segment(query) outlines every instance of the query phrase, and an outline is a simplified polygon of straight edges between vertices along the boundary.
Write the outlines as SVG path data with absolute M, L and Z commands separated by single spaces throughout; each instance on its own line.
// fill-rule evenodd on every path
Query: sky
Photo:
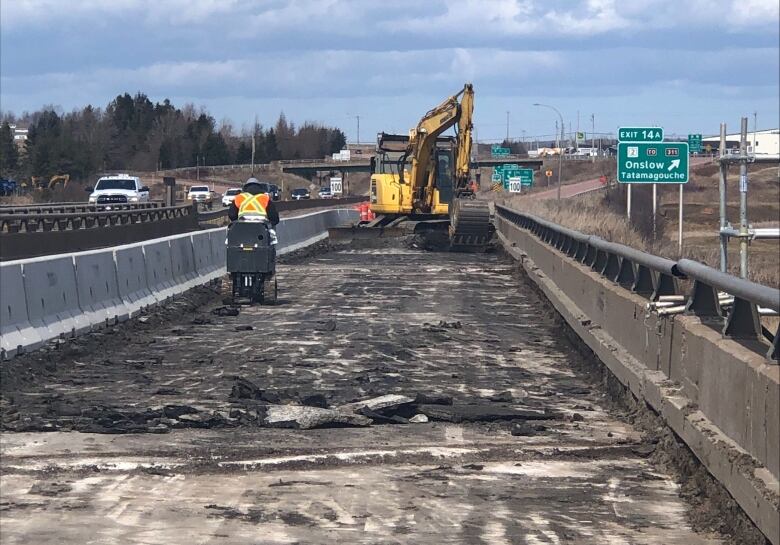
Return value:
M 508 134 L 516 139 L 552 136 L 558 114 L 533 103 L 549 104 L 560 111 L 567 129 L 614 133 L 619 126 L 662 126 L 668 134 L 718 134 L 720 121 L 737 130 L 741 116 L 749 117 L 752 130 L 755 111 L 760 129 L 780 127 L 780 9 L 778 0 L 75 0 L 0 0 L 0 110 L 21 113 L 54 104 L 66 111 L 89 104 L 103 107 L 119 93 L 143 92 L 156 102 L 168 97 L 176 106 L 189 102 L 206 108 L 219 122 L 228 121 L 237 129 L 257 121 L 271 125 L 282 110 L 293 123 L 311 121 L 339 127 L 355 142 L 359 115 L 361 142 L 374 142 L 378 131 L 406 133 L 425 112 L 472 81 L 474 85 L 476 138 L 481 141 L 500 140 Z

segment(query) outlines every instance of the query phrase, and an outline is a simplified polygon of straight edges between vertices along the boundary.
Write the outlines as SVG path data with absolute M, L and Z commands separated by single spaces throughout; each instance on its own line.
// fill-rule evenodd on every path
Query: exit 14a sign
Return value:
M 618 142 L 662 142 L 664 138 L 664 133 L 663 128 L 657 127 L 620 127 L 618 133 Z
M 689 178 L 689 148 L 687 142 L 660 142 L 656 143 L 638 142 L 619 142 L 618 149 L 617 177 L 619 183 L 663 183 L 674 184 L 687 183 Z

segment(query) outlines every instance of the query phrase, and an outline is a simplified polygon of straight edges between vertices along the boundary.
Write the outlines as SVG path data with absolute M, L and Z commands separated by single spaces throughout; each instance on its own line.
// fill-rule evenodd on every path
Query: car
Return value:
M 0 195 L 5 196 L 11 195 L 17 190 L 17 185 L 16 181 L 12 179 L 0 178 Z
M 298 189 L 293 189 L 291 193 L 291 197 L 293 200 L 297 200 L 310 199 L 310 193 L 308 189 L 302 188 L 296 188 Z
M 322 187 L 318 192 L 318 197 L 321 199 L 329 199 L 333 198 L 333 196 L 329 187 Z
M 279 186 L 275 184 L 270 184 L 270 194 L 273 201 L 277 201 L 281 199 L 281 192 Z
M 122 174 L 99 177 L 96 186 L 85 188 L 90 194 L 88 200 L 90 204 L 96 204 L 105 205 L 131 203 L 148 202 L 150 197 L 149 188 L 143 184 L 139 177 Z
M 213 203 L 212 198 L 212 193 L 208 186 L 191 186 L 188 191 L 187 196 L 187 200 L 196 203 L 211 207 Z
M 222 205 L 226 207 L 231 205 L 234 200 L 241 192 L 241 188 L 230 188 L 225 191 L 221 199 Z

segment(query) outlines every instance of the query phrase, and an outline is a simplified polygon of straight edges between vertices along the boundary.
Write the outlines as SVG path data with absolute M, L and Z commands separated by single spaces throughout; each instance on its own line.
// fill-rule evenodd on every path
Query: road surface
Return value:
M 403 248 L 333 252 L 280 268 L 281 305 L 246 308 L 237 316 L 216 316 L 217 297 L 206 292 L 169 307 L 166 313 L 64 345 L 45 355 L 26 356 L 5 369 L 2 403 L 2 544 L 312 544 L 379 543 L 716 545 L 718 538 L 692 530 L 677 484 L 648 460 L 655 444 L 607 407 L 605 395 L 583 375 L 581 361 L 538 296 L 513 273 L 513 265 L 500 256 L 429 253 Z M 385 418 L 398 422 L 428 414 L 426 423 L 385 423 L 375 412 L 371 426 L 281 429 L 264 424 L 271 407 L 292 403 L 344 408 L 345 404 L 392 394 L 416 400 L 382 412 Z

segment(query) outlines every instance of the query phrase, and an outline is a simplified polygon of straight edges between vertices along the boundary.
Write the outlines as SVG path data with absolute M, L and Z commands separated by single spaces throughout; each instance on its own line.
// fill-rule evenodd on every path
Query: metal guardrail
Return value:
M 85 203 L 51 203 L 31 205 L 22 205 L 0 206 L 0 215 L 20 215 L 43 214 L 80 213 L 85 213 L 105 211 L 147 209 L 160 208 L 164 206 L 163 201 L 151 201 L 139 203 L 122 203 L 101 205 Z
M 664 296 L 683 296 L 686 313 L 705 318 L 725 320 L 722 330 L 724 336 L 741 340 L 756 341 L 769 338 L 771 344 L 766 356 L 771 361 L 780 361 L 780 324 L 773 335 L 761 326 L 759 306 L 780 312 L 780 290 L 727 274 L 697 262 L 686 259 L 674 261 L 566 228 L 533 215 L 521 212 L 496 204 L 496 214 L 503 219 L 529 231 L 548 244 L 570 257 L 590 267 L 601 275 L 627 289 L 655 301 Z M 733 295 L 734 301 L 727 310 L 721 307 L 718 291 Z M 692 280 L 692 288 L 687 295 L 681 292 L 678 279 Z
M 74 211 L 63 212 L 61 208 L 49 211 L 15 212 L 7 213 L 5 209 L 0 210 L 0 236 L 6 236 L 17 233 L 44 232 L 88 229 L 154 222 L 184 217 L 193 214 L 196 210 L 190 205 L 185 205 L 170 207 L 161 206 L 156 203 L 147 203 L 155 206 L 145 206 L 111 205 L 109 211 L 103 206 L 94 206 L 83 205 L 74 207 Z

